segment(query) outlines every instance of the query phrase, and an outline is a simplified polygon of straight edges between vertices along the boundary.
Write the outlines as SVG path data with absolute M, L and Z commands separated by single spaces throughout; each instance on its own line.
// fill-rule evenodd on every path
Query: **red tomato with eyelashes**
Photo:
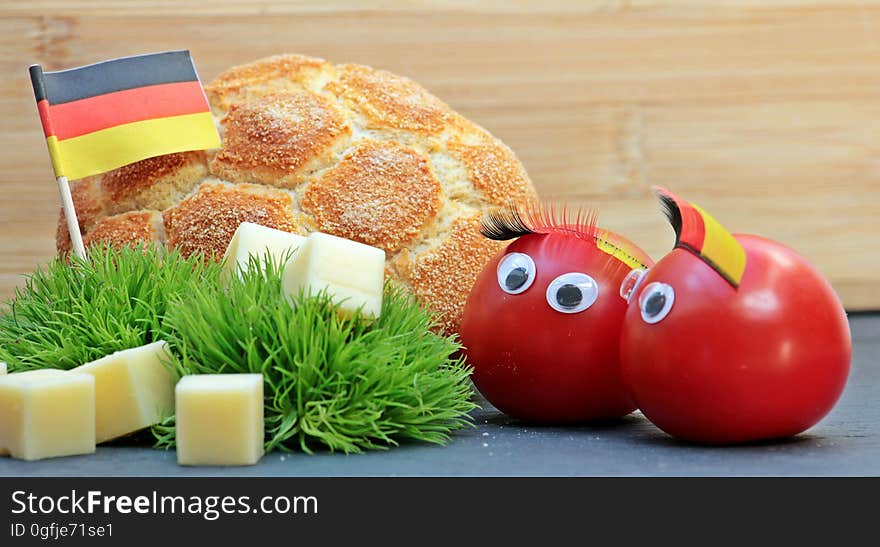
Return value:
M 850 366 L 851 342 L 846 314 L 831 286 L 804 258 L 782 244 L 754 235 L 729 235 L 730 246 L 744 250 L 744 268 L 736 286 L 720 275 L 727 260 L 724 252 L 702 256 L 693 241 L 688 248 L 676 248 L 646 273 L 632 292 L 621 335 L 621 355 L 623 379 L 636 404 L 651 422 L 674 437 L 702 443 L 725 444 L 793 436 L 811 427 L 829 412 L 844 389 Z
M 635 406 L 624 388 L 619 367 L 619 337 L 626 304 L 618 295 L 620 283 L 631 267 L 599 248 L 594 237 L 595 226 L 585 228 L 587 235 L 565 230 L 522 234 L 484 268 L 468 298 L 460 331 L 468 362 L 474 369 L 472 378 L 479 391 L 498 409 L 513 417 L 535 422 L 560 423 L 620 417 L 633 411 Z M 608 239 L 644 264 L 650 263 L 650 258 L 623 238 L 610 233 Z

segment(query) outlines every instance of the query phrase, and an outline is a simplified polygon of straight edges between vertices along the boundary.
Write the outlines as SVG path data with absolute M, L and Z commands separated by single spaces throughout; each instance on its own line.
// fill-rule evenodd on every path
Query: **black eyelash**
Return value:
M 530 234 L 562 233 L 587 240 L 595 240 L 599 234 L 596 225 L 596 211 L 582 209 L 570 210 L 564 204 L 560 209 L 556 205 L 542 206 L 535 201 L 520 206 L 511 204 L 504 208 L 494 210 L 484 215 L 480 232 L 487 238 L 500 241 L 507 240 Z
M 678 205 L 673 198 L 655 189 L 655 194 L 660 201 L 664 213 L 672 227 L 673 227 L 676 238 L 675 245 L 678 245 L 682 229 L 682 219 L 681 212 Z
M 536 233 L 527 223 L 518 209 L 514 207 L 507 207 L 509 208 L 492 211 L 485 215 L 482 219 L 480 232 L 485 237 L 494 240 L 501 241 L 514 239 L 524 235 L 532 234 Z
M 522 209 L 514 205 L 488 212 L 483 216 L 480 232 L 484 237 L 499 241 L 509 240 L 531 234 L 556 234 L 576 238 L 596 244 L 605 253 L 616 258 L 615 267 L 646 267 L 636 256 L 640 252 L 630 244 L 615 237 L 609 238 L 609 232 L 599 228 L 597 224 L 597 214 L 595 210 L 580 208 L 572 210 L 563 204 L 560 208 L 554 205 L 542 206 L 536 202 L 524 204 Z M 677 206 L 673 210 L 679 215 Z

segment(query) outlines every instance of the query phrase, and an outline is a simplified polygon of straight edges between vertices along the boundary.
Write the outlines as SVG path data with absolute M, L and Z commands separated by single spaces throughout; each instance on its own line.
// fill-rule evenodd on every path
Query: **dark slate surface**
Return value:
M 199 476 L 554 476 L 588 475 L 593 476 L 780 476 L 789 475 L 880 476 L 880 314 L 868 314 L 851 316 L 854 347 L 852 372 L 842 399 L 823 421 L 803 435 L 786 441 L 731 447 L 701 447 L 678 442 L 660 432 L 638 413 L 613 423 L 573 427 L 536 427 L 511 421 L 488 405 L 475 413 L 477 428 L 456 434 L 448 447 L 409 445 L 383 452 L 356 455 L 326 454 L 313 455 L 271 453 L 256 466 L 241 468 L 185 468 L 177 466 L 174 453 L 130 446 L 99 447 L 94 455 L 30 462 L 0 458 L 0 476 L 120 475 Z

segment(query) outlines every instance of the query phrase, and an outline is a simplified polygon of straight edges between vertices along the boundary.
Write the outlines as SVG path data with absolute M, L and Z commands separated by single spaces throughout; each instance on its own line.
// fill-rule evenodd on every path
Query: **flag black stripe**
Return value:
M 36 100 L 38 103 L 42 100 L 46 99 L 46 94 L 42 70 L 40 65 L 36 65 L 36 64 L 29 67 L 29 72 Z
M 38 101 L 42 98 L 48 99 L 49 104 L 55 105 L 113 92 L 145 86 L 199 80 L 188 50 L 180 50 L 114 59 L 68 70 L 53 72 L 43 72 L 41 85 L 34 83 L 34 91 Z M 31 66 L 32 81 L 36 83 L 35 72 L 40 73 L 39 65 Z

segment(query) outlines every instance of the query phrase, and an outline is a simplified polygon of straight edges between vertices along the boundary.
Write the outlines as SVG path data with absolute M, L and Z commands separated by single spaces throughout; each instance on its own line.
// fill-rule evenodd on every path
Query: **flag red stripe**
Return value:
M 702 252 L 705 236 L 705 226 L 702 215 L 688 203 L 683 201 L 678 201 L 678 205 L 681 213 L 682 221 L 682 231 L 679 237 L 679 242 L 687 245 L 693 249 L 698 253 Z
M 47 100 L 43 99 L 43 100 L 38 101 L 37 105 L 40 119 L 42 127 L 44 132 L 44 136 L 48 138 L 48 137 L 53 135 L 52 126 L 50 122 L 49 115 L 49 105 Z
M 60 141 L 120 125 L 140 121 L 209 111 L 210 109 L 199 81 L 188 81 L 147 86 L 108 93 L 61 104 L 48 106 L 48 117 L 52 124 L 44 122 L 44 132 L 49 127 Z

